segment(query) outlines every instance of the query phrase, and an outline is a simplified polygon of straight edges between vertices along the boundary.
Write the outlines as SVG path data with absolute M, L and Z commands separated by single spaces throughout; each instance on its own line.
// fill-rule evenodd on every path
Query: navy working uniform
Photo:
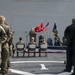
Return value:
M 8 71 L 10 67 L 10 55 L 9 48 L 10 50 L 9 44 L 10 38 L 11 40 L 12 32 L 10 31 L 10 27 L 9 26 L 5 24 L 5 17 L 4 16 L 0 16 L 0 18 L 1 24 L 0 24 L 3 28 L 4 29 L 7 36 L 7 38 L 6 43 L 5 41 L 2 45 L 1 58 L 2 58 L 1 67 L 1 71 L 3 75 L 7 75 L 6 74 Z
M 43 34 L 39 36 L 39 45 L 40 47 L 40 43 L 42 42 L 43 39 L 44 41 L 44 37 Z

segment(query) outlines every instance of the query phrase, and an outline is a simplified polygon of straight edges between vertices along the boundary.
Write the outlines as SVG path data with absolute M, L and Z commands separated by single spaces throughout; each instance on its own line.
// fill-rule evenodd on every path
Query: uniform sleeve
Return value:
M 0 41 L 2 43 L 6 42 L 7 38 L 7 36 L 5 32 L 6 31 L 1 30 L 1 34 Z
M 10 39 L 13 39 L 14 38 L 13 33 L 11 29 L 12 28 L 8 28 L 8 35 L 7 40 L 9 43 Z

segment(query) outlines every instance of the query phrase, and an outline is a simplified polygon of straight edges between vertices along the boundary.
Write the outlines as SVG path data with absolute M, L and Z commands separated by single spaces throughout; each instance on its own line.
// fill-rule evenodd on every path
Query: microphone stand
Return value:
M 26 47 L 27 49 L 28 39 L 28 35 L 27 31 L 25 31 L 26 35 Z
M 28 44 L 28 33 L 26 36 L 26 48 Z

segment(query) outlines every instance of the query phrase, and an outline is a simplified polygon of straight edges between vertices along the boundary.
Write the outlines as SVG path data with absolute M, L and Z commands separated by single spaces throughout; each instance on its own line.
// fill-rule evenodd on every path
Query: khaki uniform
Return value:
M 1 25 L 4 29 L 6 33 L 7 37 L 7 41 L 6 42 L 2 44 L 2 54 L 1 52 L 2 57 L 0 58 L 2 58 L 1 69 L 2 73 L 7 73 L 10 66 L 10 46 L 9 41 L 11 40 L 12 34 L 11 30 L 9 26 L 4 24 L 1 24 Z
M 22 48 L 25 48 L 25 44 L 22 40 L 16 43 L 16 47 L 17 49 L 17 45 L 23 45 L 24 47 Z
M 34 44 L 36 45 L 36 43 L 32 41 L 27 45 Z
M 22 51 L 23 49 L 23 57 L 25 53 L 24 48 L 25 50 L 25 44 L 22 40 L 18 40 L 20 41 L 16 43 L 16 45 L 17 50 L 19 50 Z M 24 47 L 20 48 L 17 47 L 18 45 L 22 45 Z M 19 52 L 17 51 L 17 57 L 18 57 Z
M 36 46 L 35 39 L 34 37 L 31 37 L 31 40 L 29 44 L 28 43 L 28 47 L 30 44 L 35 44 Z
M 24 49 L 25 48 L 25 44 L 22 40 L 16 43 L 16 47 L 17 49 L 17 45 L 24 45 Z
M 30 48 L 29 45 L 33 44 L 36 45 L 36 42 L 35 44 L 34 39 L 33 41 L 31 37 L 31 40 L 29 44 L 28 43 L 28 56 L 30 56 L 30 51 L 34 51 L 34 58 L 35 56 L 35 48 Z

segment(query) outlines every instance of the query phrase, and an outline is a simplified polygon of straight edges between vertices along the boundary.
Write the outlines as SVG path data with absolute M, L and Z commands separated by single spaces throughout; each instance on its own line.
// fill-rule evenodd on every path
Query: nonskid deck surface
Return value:
M 38 53 L 37 52 L 36 57 L 33 57 L 33 53 L 30 54 L 30 57 L 28 57 L 26 53 L 25 57 L 22 56 L 22 53 L 20 53 L 19 57 L 16 57 L 16 52 L 13 58 L 12 56 L 11 63 L 11 70 L 12 72 L 6 75 L 68 75 L 72 74 L 67 72 L 63 73 L 62 72 L 62 71 L 65 67 L 64 61 L 66 60 L 66 54 L 64 53 L 48 53 L 46 58 L 45 55 L 44 57 L 44 53 L 43 52 L 41 57 L 38 57 Z

